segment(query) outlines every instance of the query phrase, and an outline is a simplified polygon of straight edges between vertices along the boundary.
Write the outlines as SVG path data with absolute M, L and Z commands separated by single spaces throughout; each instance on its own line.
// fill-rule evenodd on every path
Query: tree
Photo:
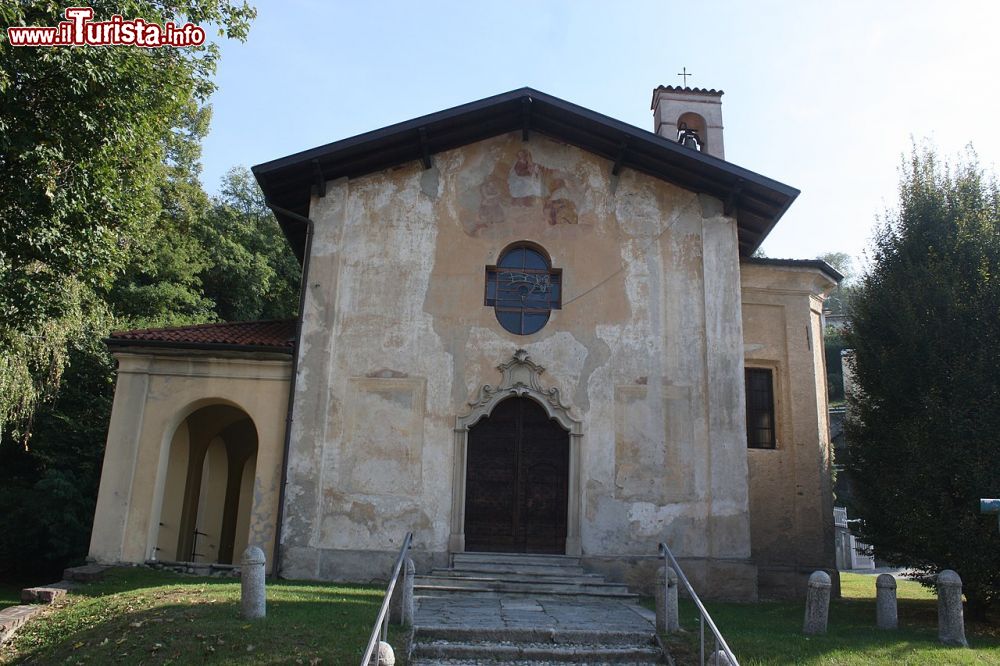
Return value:
M 0 45 L 0 497 L 4 528 L 0 533 L 0 572 L 53 571 L 86 555 L 113 392 L 114 363 L 102 340 L 112 328 L 215 320 L 214 303 L 204 295 L 199 275 L 208 268 L 208 254 L 190 231 L 203 220 L 211 204 L 198 182 L 200 143 L 207 126 L 217 47 L 145 49 L 130 47 L 26 49 Z M 157 21 L 213 23 L 230 37 L 244 39 L 255 12 L 245 4 L 232 5 L 226 0 L 126 0 L 122 2 L 92 2 L 97 20 L 115 13 Z M 4 25 L 54 25 L 65 5 L 44 0 L 0 5 Z
M 208 254 L 208 267 L 201 275 L 206 295 L 214 301 L 217 313 L 224 321 L 288 318 L 294 316 L 297 308 L 300 267 L 281 232 L 270 209 L 265 205 L 263 194 L 250 172 L 242 167 L 235 167 L 224 176 L 220 195 L 214 199 L 212 207 L 196 234 Z
M 113 282 L 106 299 L 120 321 L 119 325 L 133 328 L 209 322 L 216 320 L 213 301 L 204 295 L 200 274 L 211 266 L 208 253 L 194 233 L 204 224 L 210 206 L 209 199 L 199 182 L 201 143 L 208 131 L 211 109 L 207 106 L 198 106 L 192 99 L 181 121 L 183 127 L 167 136 L 165 142 L 165 160 L 160 166 L 160 176 L 157 180 L 159 214 L 150 224 L 144 245 L 135 248 L 123 272 Z
M 108 325 L 95 316 L 95 327 L 70 343 L 65 381 L 53 400 L 41 405 L 35 414 L 31 447 L 0 445 L 0 507 L 4 528 L 0 533 L 0 579 L 48 579 L 59 574 L 66 565 L 82 561 L 88 549 L 114 389 L 114 362 L 102 340 Z
M 950 567 L 962 576 L 971 614 L 980 615 L 1000 597 L 1000 535 L 994 518 L 979 515 L 979 498 L 1000 494 L 1000 194 L 995 179 L 982 172 L 971 150 L 954 165 L 942 164 L 930 148 L 915 149 L 902 170 L 898 208 L 888 214 L 875 235 L 871 265 L 854 289 L 847 340 L 855 355 L 854 375 L 858 391 L 851 397 L 847 432 L 851 461 L 847 467 L 856 489 L 854 512 L 863 519 L 858 535 L 886 561 L 915 568 L 928 575 Z
M 849 306 L 852 285 L 855 275 L 854 262 L 849 254 L 842 252 L 827 252 L 816 257 L 824 261 L 843 275 L 843 280 L 828 296 L 824 304 L 824 310 L 832 314 L 840 315 L 845 314 Z
M 219 49 L 209 42 L 201 47 L 144 49 L 137 47 L 72 48 L 23 48 L 4 44 L 0 50 L 0 285 L 0 417 L 0 432 L 14 425 L 26 440 L 29 420 L 37 404 L 51 394 L 65 366 L 69 342 L 90 327 L 87 309 L 80 307 L 88 292 L 107 288 L 138 246 L 144 246 L 151 221 L 159 215 L 158 178 L 168 139 L 194 105 L 202 105 L 213 90 L 212 78 Z M 96 19 L 108 19 L 115 13 L 152 20 L 216 24 L 228 37 L 244 39 L 255 11 L 246 4 L 232 5 L 226 0 L 101 0 L 92 3 Z M 35 0 L 0 5 L 3 25 L 55 25 L 66 5 L 53 0 Z
M 844 281 L 848 282 L 853 278 L 854 274 L 853 259 L 849 254 L 842 252 L 827 252 L 817 256 L 817 259 L 824 261 L 844 276 Z

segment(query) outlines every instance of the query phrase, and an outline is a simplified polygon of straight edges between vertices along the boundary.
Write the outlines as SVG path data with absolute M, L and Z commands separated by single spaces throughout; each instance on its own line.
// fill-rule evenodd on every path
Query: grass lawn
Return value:
M 9 644 L 0 648 L 0 663 L 137 664 L 358 664 L 385 590 L 367 586 L 279 581 L 268 583 L 267 619 L 253 622 L 239 618 L 239 580 L 184 576 L 139 568 L 114 569 L 103 582 L 83 586 L 20 630 Z M 404 630 L 393 626 L 389 642 L 402 653 Z
M 841 574 L 843 599 L 831 601 L 829 628 L 827 635 L 807 637 L 801 633 L 805 602 L 763 602 L 758 604 L 708 603 L 707 607 L 742 666 L 788 664 L 853 666 L 872 665 L 1000 664 L 1000 627 L 975 624 L 966 619 L 966 633 L 971 649 L 946 648 L 937 642 L 936 598 L 932 591 L 910 581 L 899 581 L 897 590 L 900 630 L 882 631 L 875 628 L 875 576 L 856 574 Z M 665 637 L 678 666 L 698 663 L 697 610 L 689 600 L 680 599 L 680 623 L 687 633 Z

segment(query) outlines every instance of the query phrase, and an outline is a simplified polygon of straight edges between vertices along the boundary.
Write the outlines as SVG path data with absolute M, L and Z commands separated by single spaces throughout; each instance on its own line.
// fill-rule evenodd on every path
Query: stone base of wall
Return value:
M 240 567 L 236 565 L 230 565 L 215 563 L 178 562 L 159 560 L 147 560 L 145 565 L 152 569 L 172 571 L 176 573 L 203 576 L 240 578 Z
M 710 600 L 751 602 L 758 600 L 758 578 L 757 567 L 748 560 L 737 560 L 698 558 L 677 558 L 685 575 L 700 598 Z M 602 574 L 611 582 L 624 582 L 631 591 L 652 596 L 658 568 L 662 565 L 662 560 L 654 556 L 585 556 L 581 560 L 587 570 Z M 686 597 L 682 586 L 681 594 Z
M 814 571 L 824 571 L 830 576 L 832 584 L 831 594 L 835 598 L 840 597 L 840 584 L 839 573 L 835 568 L 817 567 L 800 567 L 785 565 L 778 565 L 760 564 L 758 568 L 758 583 L 760 598 L 774 600 L 804 600 L 806 596 L 808 578 Z M 874 576 L 872 584 L 874 587 Z
M 343 550 L 287 547 L 282 550 L 279 577 L 286 579 L 317 580 L 362 583 L 383 583 L 388 581 L 400 551 Z M 411 550 L 408 556 L 414 561 L 417 572 L 424 573 L 435 567 L 446 567 L 449 563 L 449 554 L 445 552 L 434 552 Z

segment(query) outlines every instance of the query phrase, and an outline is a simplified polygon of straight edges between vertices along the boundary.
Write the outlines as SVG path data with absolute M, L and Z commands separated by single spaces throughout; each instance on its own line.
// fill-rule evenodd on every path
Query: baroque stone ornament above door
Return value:
M 468 439 L 469 428 L 491 413 L 495 406 L 505 399 L 514 396 L 531 398 L 541 406 L 547 414 L 569 433 L 570 439 L 567 520 L 566 554 L 579 556 L 581 552 L 580 527 L 580 450 L 583 433 L 582 423 L 571 415 L 571 408 L 562 402 L 560 390 L 555 387 L 547 387 L 540 381 L 545 368 L 531 360 L 526 350 L 518 348 L 509 360 L 496 367 L 503 374 L 499 385 L 484 384 L 480 387 L 474 400 L 468 402 L 469 412 L 456 418 L 453 478 L 453 497 L 449 548 L 451 552 L 465 552 L 464 530 Z
M 496 404 L 509 396 L 531 397 L 543 407 L 551 418 L 555 419 L 570 433 L 579 432 L 580 422 L 571 416 L 569 407 L 562 402 L 560 391 L 557 387 L 546 388 L 541 382 L 541 376 L 546 369 L 532 361 L 525 349 L 518 349 L 508 361 L 496 367 L 502 374 L 502 379 L 499 385 L 495 386 L 487 384 L 480 387 L 477 398 L 467 403 L 472 409 L 466 416 L 459 417 L 457 427 L 470 427 L 490 413 Z

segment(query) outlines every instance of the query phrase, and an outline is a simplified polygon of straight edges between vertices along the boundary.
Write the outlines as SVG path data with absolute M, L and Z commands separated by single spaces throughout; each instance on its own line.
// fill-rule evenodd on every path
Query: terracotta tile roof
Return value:
M 269 320 L 259 321 L 206 324 L 181 327 L 142 329 L 112 332 L 107 341 L 110 346 L 156 346 L 212 349 L 237 347 L 241 348 L 291 352 L 294 346 L 295 320 Z
M 653 90 L 651 101 L 651 109 L 655 109 L 657 96 L 657 92 L 661 91 L 681 93 L 691 93 L 700 95 L 717 96 L 721 96 L 725 93 L 721 90 L 673 86 L 665 86 L 661 85 Z
M 677 86 L 666 86 L 660 85 L 654 90 L 662 90 L 674 92 L 681 92 L 705 94 L 718 95 L 723 95 L 725 91 L 713 89 L 696 88 Z

